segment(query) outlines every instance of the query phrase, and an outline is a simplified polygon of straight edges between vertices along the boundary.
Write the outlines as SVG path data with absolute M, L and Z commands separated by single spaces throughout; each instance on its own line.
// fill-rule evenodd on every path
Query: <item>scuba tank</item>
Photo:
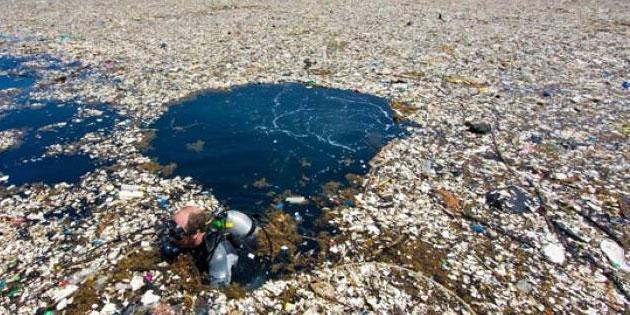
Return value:
M 253 220 L 247 215 L 239 211 L 231 210 L 227 212 L 227 223 L 232 226 L 228 230 L 229 233 L 236 242 L 240 244 L 251 239 L 255 235 L 257 228 Z
M 226 287 L 230 285 L 232 267 L 238 262 L 238 256 L 234 248 L 229 241 L 224 240 L 217 245 L 208 264 L 209 272 L 209 280 L 212 285 L 220 287 Z
M 211 226 L 217 230 L 223 230 L 230 236 L 230 240 L 234 242 L 237 247 L 253 239 L 257 231 L 256 223 L 247 215 L 239 211 L 228 210 L 223 218 L 216 218 L 211 222 Z

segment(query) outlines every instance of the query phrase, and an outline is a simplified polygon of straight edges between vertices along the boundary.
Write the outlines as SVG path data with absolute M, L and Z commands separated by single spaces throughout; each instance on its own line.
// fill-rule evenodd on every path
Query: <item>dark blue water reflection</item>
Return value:
M 276 85 L 248 85 L 237 87 L 229 91 L 211 91 L 173 107 L 154 124 L 157 133 L 152 152 L 162 164 L 177 163 L 176 174 L 195 178 L 213 191 L 217 198 L 231 208 L 259 212 L 272 202 L 272 196 L 289 190 L 294 194 L 307 197 L 320 193 L 322 184 L 331 181 L 346 182 L 345 175 L 349 173 L 364 174 L 367 170 L 367 163 L 384 144 L 401 134 L 400 128 L 393 122 L 392 113 L 385 99 L 346 90 L 312 88 L 299 84 L 280 84 Z

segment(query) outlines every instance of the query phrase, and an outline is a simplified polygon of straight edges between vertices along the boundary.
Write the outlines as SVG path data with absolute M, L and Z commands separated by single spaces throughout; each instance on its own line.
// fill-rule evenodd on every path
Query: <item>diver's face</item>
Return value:
M 180 227 L 186 232 L 188 232 L 188 228 L 187 226 L 188 218 L 191 212 L 185 211 L 179 211 L 174 215 L 173 220 Z M 179 246 L 183 248 L 191 248 L 196 246 L 195 238 L 194 235 L 184 235 L 181 240 L 176 240 L 175 243 Z

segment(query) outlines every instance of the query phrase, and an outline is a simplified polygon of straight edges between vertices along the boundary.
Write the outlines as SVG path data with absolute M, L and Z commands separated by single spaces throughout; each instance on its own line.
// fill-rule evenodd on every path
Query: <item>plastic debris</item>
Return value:
M 106 303 L 101 309 L 99 315 L 111 315 L 116 313 L 117 309 L 115 304 L 113 303 Z
M 485 227 L 477 223 L 471 223 L 471 225 L 470 226 L 473 231 L 477 233 L 484 233 L 486 231 Z
M 53 300 L 54 300 L 58 302 L 63 299 L 69 296 L 79 289 L 79 286 L 72 284 L 71 284 L 57 290 L 53 295 Z
M 130 286 L 131 284 L 131 289 L 132 291 L 136 291 L 142 287 L 144 286 L 144 281 L 143 277 L 139 276 L 135 276 L 131 279 Z
M 157 199 L 157 201 L 160 206 L 160 207 L 165 209 L 168 208 L 169 203 L 168 201 L 168 197 L 164 196 L 159 196 Z
M 128 200 L 142 197 L 144 194 L 143 192 L 139 191 L 131 191 L 121 190 L 118 195 L 121 200 Z
M 329 206 L 324 220 L 341 236 L 330 242 L 330 251 L 355 267 L 309 269 L 267 281 L 253 298 L 226 301 L 222 294 L 197 294 L 181 289 L 188 280 L 169 273 L 156 273 L 174 266 L 155 267 L 153 284 L 169 302 L 212 300 L 211 307 L 199 313 L 255 312 L 261 310 L 309 314 L 370 311 L 384 314 L 403 309 L 411 313 L 465 313 L 465 304 L 402 270 L 362 261 L 374 248 L 384 248 L 392 242 L 391 233 L 429 242 L 425 259 L 408 263 L 416 268 L 428 261 L 435 279 L 446 280 L 474 305 L 476 313 L 501 313 L 511 309 L 524 313 L 624 313 L 628 301 L 599 268 L 556 249 L 566 268 L 550 268 L 548 242 L 560 242 L 546 220 L 559 218 L 571 230 L 584 239 L 578 253 L 592 257 L 624 281 L 622 254 L 608 256 L 599 241 L 608 237 L 596 224 L 623 236 L 628 211 L 626 157 L 630 127 L 626 121 L 628 83 L 624 51 L 617 43 L 608 45 L 628 18 L 618 1 L 546 2 L 544 10 L 531 10 L 532 1 L 510 2 L 510 10 L 497 3 L 462 3 L 448 7 L 432 2 L 374 3 L 322 5 L 313 1 L 284 3 L 281 11 L 274 3 L 179 2 L 175 5 L 134 5 L 132 0 L 90 6 L 90 14 L 76 14 L 85 7 L 70 1 L 54 2 L 51 10 L 33 10 L 33 1 L 13 1 L 0 15 L 5 34 L 0 34 L 1 64 L 8 53 L 27 58 L 32 54 L 53 55 L 87 65 L 102 65 L 93 71 L 72 73 L 65 65 L 48 71 L 49 62 L 38 58 L 28 60 L 47 87 L 27 92 L 39 99 L 81 99 L 106 103 L 121 114 L 108 133 L 97 131 L 72 143 L 49 147 L 50 152 L 80 152 L 99 165 L 75 183 L 11 186 L 16 177 L 0 173 L 0 209 L 12 217 L 26 216 L 32 241 L 20 241 L 16 227 L 3 220 L 3 257 L 20 257 L 10 268 L 4 259 L 2 280 L 17 274 L 31 278 L 5 285 L 0 313 L 34 314 L 55 293 L 62 278 L 80 285 L 89 275 L 71 276 L 85 267 L 97 279 L 122 266 L 106 260 L 110 251 L 124 243 L 153 242 L 154 231 L 137 232 L 167 212 L 155 196 L 167 196 L 170 208 L 194 202 L 213 212 L 218 209 L 216 198 L 189 178 L 153 173 L 157 167 L 139 147 L 149 124 L 182 98 L 207 89 L 224 89 L 248 82 L 309 82 L 404 100 L 420 110 L 406 117 L 421 128 L 408 127 L 408 135 L 384 147 L 370 162 L 355 197 L 361 208 Z M 138 302 L 146 287 L 130 292 L 129 283 L 105 283 L 97 305 L 80 305 L 93 315 L 104 310 L 108 300 L 122 314 L 153 312 Z M 523 213 L 509 201 L 486 202 L 486 192 L 518 185 L 532 202 Z M 93 213 L 74 222 L 68 217 L 41 223 L 44 212 L 72 207 L 87 207 Z M 482 237 L 458 239 L 460 232 L 471 231 L 469 214 L 484 220 L 487 234 L 496 231 L 502 241 Z M 461 201 L 461 211 L 445 214 L 443 204 L 429 192 L 441 186 Z M 473 137 L 462 123 L 491 120 L 496 137 Z M 335 302 L 317 296 L 307 283 L 329 280 Z M 0 116 L 10 115 L 14 90 L 0 89 Z M 0 130 L 0 151 L 16 145 L 20 132 Z M 122 183 L 146 188 L 141 196 L 118 196 Z M 535 194 L 540 192 L 547 214 L 525 212 L 541 204 Z M 311 68 L 330 70 L 322 76 L 303 69 L 307 57 Z M 120 274 L 127 280 L 148 271 L 142 268 Z M 174 305 L 176 313 L 192 313 L 188 305 Z M 572 214 L 576 211 L 591 215 L 595 224 Z M 382 235 L 371 235 L 366 229 L 376 223 Z M 406 251 L 407 242 L 391 249 L 388 254 Z M 284 303 L 297 287 L 300 299 Z M 545 255 L 532 255 L 532 247 L 520 243 L 531 243 Z M 287 202 L 275 200 L 278 208 L 293 208 Z M 342 206 L 347 196 L 341 194 L 333 198 Z M 550 13 L 559 27 L 547 27 Z M 465 44 L 457 39 L 462 30 L 467 30 Z M 499 150 L 510 166 L 496 159 Z M 9 291 L 19 295 L 19 301 L 8 298 Z M 38 131 L 42 136 L 53 135 L 54 131 Z M 429 173 L 422 164 L 430 159 Z M 421 29 L 426 36 L 414 36 Z M 74 38 L 76 33 L 90 40 Z M 61 233 L 67 226 L 73 233 Z
M 600 248 L 604 253 L 611 263 L 614 268 L 622 270 L 626 272 L 630 272 L 630 266 L 626 263 L 624 250 L 618 244 L 610 240 L 606 239 L 600 242 Z
M 469 131 L 473 133 L 483 135 L 483 134 L 487 134 L 491 132 L 491 125 L 487 123 L 483 122 L 474 122 L 466 121 L 465 124 Z
M 546 244 L 542 249 L 542 251 L 546 258 L 550 260 L 551 262 L 559 264 L 563 264 L 565 261 L 565 252 L 564 248 L 560 245 L 556 244 Z
M 13 298 L 18 296 L 19 294 L 20 296 L 20 291 L 21 291 L 19 287 L 14 287 L 9 291 L 7 295 L 9 298 Z
M 141 303 L 146 306 L 149 305 L 155 304 L 156 303 L 160 300 L 160 296 L 153 293 L 153 290 L 147 290 L 143 295 L 141 298 Z
M 522 214 L 525 212 L 529 212 L 533 204 L 527 193 L 520 188 L 515 186 L 510 186 L 505 188 L 492 190 L 486 194 L 486 202 L 492 207 L 498 210 L 518 214 Z
M 522 292 L 527 294 L 527 293 L 531 292 L 532 288 L 532 286 L 530 282 L 524 279 L 520 279 L 516 284 L 517 289 Z
M 447 260 L 442 260 L 440 265 L 443 270 L 448 270 L 450 265 Z
M 302 205 L 308 203 L 308 201 L 305 197 L 299 196 L 291 196 L 293 197 L 288 197 L 284 200 L 287 202 L 291 204 L 295 204 Z
M 143 276 L 143 280 L 147 283 L 152 283 L 154 279 L 153 275 L 151 273 L 147 273 Z
M 60 311 L 66 308 L 69 303 L 69 302 L 67 298 L 63 298 L 58 304 L 57 302 L 56 309 L 58 311 Z
M 119 192 L 118 195 L 121 200 L 128 200 L 142 197 L 144 196 L 144 192 L 142 191 L 140 186 L 136 185 L 122 184 Z

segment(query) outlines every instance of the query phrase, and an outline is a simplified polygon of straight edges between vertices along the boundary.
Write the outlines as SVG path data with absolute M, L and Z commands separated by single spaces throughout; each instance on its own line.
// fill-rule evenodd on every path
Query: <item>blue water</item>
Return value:
M 172 107 L 152 126 L 157 129 L 157 136 L 152 145 L 154 149 L 151 153 L 163 164 L 177 163 L 175 174 L 192 177 L 213 191 L 214 195 L 230 208 L 260 213 L 270 205 L 282 208 L 287 204 L 272 204 L 272 195 L 290 190 L 292 195 L 310 197 L 321 192 L 321 185 L 330 181 L 346 182 L 345 174 L 363 174 L 367 172 L 367 162 L 390 140 L 401 135 L 402 131 L 394 121 L 386 99 L 345 90 L 308 87 L 300 84 L 256 85 L 239 86 L 229 91 L 211 91 Z M 259 185 L 255 188 L 254 181 L 265 178 L 269 186 Z
M 78 140 L 89 132 L 105 132 L 111 128 L 116 117 L 115 114 L 102 105 L 86 105 L 73 102 L 65 103 L 50 101 L 39 103 L 32 102 L 28 97 L 38 80 L 37 73 L 23 64 L 30 59 L 0 56 L 0 95 L 4 96 L 4 101 L 14 104 L 0 113 L 0 131 L 15 129 L 25 132 L 19 146 L 0 153 L 0 173 L 9 176 L 8 184 L 18 184 L 41 182 L 49 184 L 61 182 L 73 182 L 78 180 L 80 176 L 96 168 L 96 163 L 87 156 L 78 154 L 73 155 L 43 156 L 49 146 L 55 144 L 67 144 Z M 102 111 L 103 115 L 91 117 L 81 117 L 79 109 L 97 109 Z M 73 66 L 56 64 L 54 60 L 46 58 L 46 68 L 51 69 L 56 67 Z M 20 89 L 14 92 L 7 90 L 15 88 Z M 49 125 L 62 123 L 53 127 Z
M 26 72 L 21 66 L 22 62 L 25 60 L 20 58 L 15 58 L 4 56 L 0 56 L 0 90 L 4 90 L 12 88 L 17 88 L 22 89 L 31 87 L 35 81 L 31 73 Z

